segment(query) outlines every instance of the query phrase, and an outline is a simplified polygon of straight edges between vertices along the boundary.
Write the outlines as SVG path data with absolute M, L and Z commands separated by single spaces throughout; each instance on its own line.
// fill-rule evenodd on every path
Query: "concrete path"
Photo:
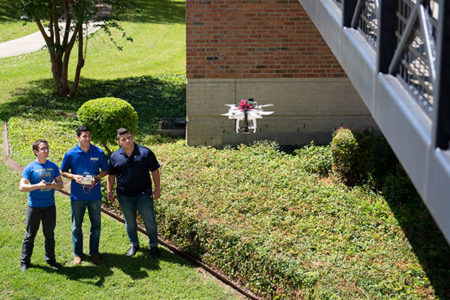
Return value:
M 44 39 L 39 31 L 34 33 L 18 39 L 12 40 L 6 42 L 0 43 L 0 58 L 20 55 L 40 50 L 47 45 L 46 44 Z M 111 14 L 111 7 L 103 4 L 99 4 L 99 9 L 98 16 L 105 16 Z M 96 23 L 90 23 L 87 29 L 89 35 L 99 29 L 98 25 L 102 24 L 102 22 L 98 22 Z M 65 23 L 60 23 L 60 27 L 64 28 Z
M 0 58 L 20 55 L 40 50 L 47 45 L 42 35 L 39 31 L 21 38 L 0 43 Z M 99 28 L 98 26 L 94 26 L 94 22 L 93 24 L 89 24 L 88 29 L 88 34 L 92 33 L 98 30 Z

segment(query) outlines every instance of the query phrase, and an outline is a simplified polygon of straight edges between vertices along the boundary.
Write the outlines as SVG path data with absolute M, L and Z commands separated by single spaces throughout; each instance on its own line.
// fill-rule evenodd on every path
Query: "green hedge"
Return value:
M 128 129 L 134 134 L 137 130 L 137 126 L 138 116 L 133 107 L 126 101 L 118 98 L 110 97 L 104 97 L 87 101 L 78 109 L 77 113 L 79 120 L 83 125 L 87 125 L 91 130 L 92 136 L 94 141 L 100 143 L 105 147 L 107 143 L 114 143 L 117 141 L 116 134 L 116 130 L 123 127 Z
M 321 176 L 327 176 L 331 172 L 332 166 L 332 161 L 331 156 L 330 145 L 323 146 L 315 145 L 313 141 L 310 144 L 295 150 L 294 154 L 302 158 L 302 167 L 309 172 L 318 174 Z
M 350 189 L 342 184 L 329 182 L 301 167 L 305 157 L 298 155 L 288 155 L 278 150 L 276 144 L 260 143 L 250 146 L 241 145 L 236 149 L 226 148 L 221 150 L 205 147 L 188 147 L 180 142 L 172 145 L 164 144 L 153 147 L 162 165 L 162 197 L 156 204 L 159 233 L 193 255 L 198 257 L 241 283 L 254 292 L 268 298 L 347 298 L 420 297 L 419 290 L 432 294 L 432 288 L 390 208 L 382 196 L 358 187 Z M 398 257 L 402 257 L 402 264 L 397 264 Z

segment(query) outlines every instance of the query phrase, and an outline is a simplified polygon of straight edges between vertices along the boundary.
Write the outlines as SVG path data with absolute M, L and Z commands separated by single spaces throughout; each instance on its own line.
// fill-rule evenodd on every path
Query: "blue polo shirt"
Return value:
M 100 170 L 108 170 L 109 168 L 106 157 L 103 151 L 96 146 L 91 144 L 89 150 L 85 152 L 77 145 L 65 153 L 61 168 L 64 173 L 69 171 L 73 174 L 87 176 L 85 175 L 97 176 L 100 172 Z M 100 183 L 98 180 L 94 186 L 90 185 L 80 185 L 75 180 L 71 180 L 71 193 L 70 197 L 72 200 L 87 201 L 97 200 L 102 198 Z
M 153 152 L 145 146 L 134 144 L 134 150 L 130 157 L 127 156 L 122 147 L 116 151 L 112 153 L 109 162 L 109 175 L 116 175 L 117 181 L 117 193 L 126 196 L 135 196 L 141 193 L 152 193 L 152 183 L 149 171 L 150 172 L 156 171 L 160 166 Z
M 60 172 L 57 165 L 52 162 L 47 160 L 45 164 L 41 164 L 36 161 L 32 162 L 25 167 L 22 174 L 22 178 L 26 179 L 32 184 L 37 184 L 43 180 L 47 182 L 53 182 L 54 178 L 60 176 Z M 44 188 L 46 189 L 40 189 L 29 192 L 28 199 L 28 205 L 31 207 L 49 207 L 55 205 L 54 196 L 54 189 Z

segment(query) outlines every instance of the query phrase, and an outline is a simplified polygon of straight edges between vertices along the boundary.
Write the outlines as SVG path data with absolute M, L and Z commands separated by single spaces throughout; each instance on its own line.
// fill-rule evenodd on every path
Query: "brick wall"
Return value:
M 292 77 L 303 78 L 320 77 L 324 78 L 345 77 L 344 72 L 310 19 L 297 0 L 186 0 L 186 26 L 187 78 L 287 78 Z

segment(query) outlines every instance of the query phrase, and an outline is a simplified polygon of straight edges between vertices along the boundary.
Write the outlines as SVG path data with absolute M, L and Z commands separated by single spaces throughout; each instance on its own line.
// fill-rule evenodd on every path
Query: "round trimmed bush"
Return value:
M 137 130 L 137 125 L 138 115 L 132 106 L 127 101 L 117 98 L 107 97 L 105 98 L 100 98 L 87 101 L 77 111 L 79 121 L 84 125 L 87 125 L 91 130 L 93 140 L 101 144 L 110 153 L 106 143 L 116 143 L 116 130 L 123 127 L 129 129 L 131 133 L 135 133 Z
M 353 134 L 351 130 L 344 128 L 340 128 L 334 132 L 333 137 L 331 144 L 330 151 L 331 155 L 332 169 L 333 173 L 343 181 L 349 184 L 353 184 L 358 176 L 356 168 L 357 164 L 358 149 L 359 147 L 356 137 Z

